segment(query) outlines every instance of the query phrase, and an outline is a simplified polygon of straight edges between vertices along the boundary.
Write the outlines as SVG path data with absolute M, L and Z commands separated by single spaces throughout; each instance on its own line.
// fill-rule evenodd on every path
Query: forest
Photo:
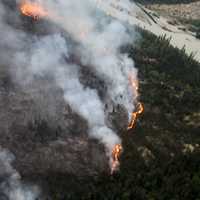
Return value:
M 186 200 L 190 199 L 195 200 L 200 200 L 200 168 L 199 164 L 200 160 L 200 139 L 199 135 L 200 121 L 200 64 L 193 59 L 193 55 L 186 55 L 184 48 L 180 50 L 170 45 L 170 40 L 165 37 L 157 37 L 146 31 L 138 30 L 140 39 L 133 45 L 123 47 L 122 51 L 127 52 L 135 61 L 135 66 L 139 69 L 140 89 L 140 99 L 144 106 L 145 110 L 138 120 L 134 129 L 128 132 L 122 133 L 124 151 L 121 157 L 121 168 L 119 172 L 111 176 L 105 175 L 85 179 L 70 177 L 65 174 L 48 175 L 46 179 L 50 186 L 50 192 L 54 199 L 86 199 L 127 200 L 131 199 L 142 200 Z
M 137 28 L 132 36 L 134 40 L 131 44 L 122 46 L 120 50 L 134 60 L 134 65 L 138 69 L 139 89 L 139 100 L 144 107 L 144 112 L 138 117 L 134 128 L 130 130 L 123 129 L 120 135 L 122 139 L 123 152 L 120 157 L 120 170 L 112 174 L 107 171 L 90 175 L 90 168 L 86 171 L 87 175 L 79 175 L 84 173 L 69 173 L 74 170 L 73 166 L 68 170 L 57 170 L 65 168 L 64 161 L 77 164 L 77 168 L 84 171 L 90 164 L 90 151 L 93 146 L 98 146 L 98 141 L 91 141 L 90 148 L 81 148 L 75 143 L 71 142 L 72 135 L 78 137 L 86 130 L 85 121 L 76 115 L 72 115 L 68 105 L 57 97 L 63 96 L 62 90 L 53 87 L 51 75 L 46 82 L 34 81 L 35 86 L 40 85 L 39 92 L 43 94 L 42 86 L 48 83 L 48 89 L 53 93 L 53 99 L 62 109 L 57 110 L 64 116 L 56 121 L 49 121 L 45 117 L 40 121 L 36 120 L 29 124 L 21 124 L 20 116 L 28 119 L 33 112 L 27 112 L 36 105 L 32 99 L 14 85 L 6 66 L 4 74 L 0 72 L 0 85 L 2 100 L 5 104 L 0 104 L 2 110 L 7 107 L 10 114 L 5 113 L 6 119 L 1 122 L 2 127 L 8 121 L 11 127 L 8 136 L 2 132 L 2 145 L 10 144 L 12 151 L 18 150 L 21 160 L 14 164 L 21 166 L 21 176 L 22 184 L 37 182 L 47 196 L 54 200 L 154 200 L 200 200 L 200 137 L 199 133 L 200 127 L 200 63 L 194 59 L 195 54 L 187 55 L 184 46 L 181 50 L 170 45 L 170 39 L 165 36 L 158 37 L 149 32 Z M 45 35 L 50 26 L 52 31 L 58 31 L 57 27 L 52 27 L 50 22 L 46 23 L 25 17 L 21 26 L 15 25 L 18 29 L 22 29 L 31 35 L 37 34 L 32 39 Z M 47 145 L 58 138 L 62 138 L 66 145 L 61 146 L 66 155 L 70 155 L 68 159 L 57 153 L 53 155 Z M 73 119 L 81 125 L 77 128 L 77 123 L 72 123 L 71 129 L 60 127 L 59 120 L 70 121 Z M 33 157 L 32 151 L 38 147 L 43 147 L 36 152 L 36 157 L 28 163 L 22 161 Z M 102 149 L 94 155 L 102 162 L 106 162 L 102 159 L 100 152 L 105 153 Z M 93 85 L 97 79 L 86 71 L 87 79 L 92 78 Z M 42 162 L 46 158 L 51 161 L 51 157 L 56 158 L 53 162 L 46 163 Z M 48 100 L 51 96 L 45 92 L 41 97 Z M 9 174 L 4 177 L 0 173 L 0 182 L 4 182 Z M 123 124 L 123 118 L 117 118 L 116 124 Z M 13 22 L 13 11 L 7 20 Z M 3 42 L 3 53 L 9 55 Z M 36 108 L 45 110 L 43 104 Z M 68 60 L 64 57 L 64 61 L 71 62 L 77 59 Z M 63 163 L 59 162 L 59 156 L 64 159 Z M 78 154 L 73 154 L 73 148 L 77 150 Z M 0 199 L 4 198 L 0 190 Z M 64 36 L 65 31 L 59 30 Z M 35 91 L 33 87 L 29 94 Z M 39 171 L 40 167 L 46 170 Z M 67 108 L 70 112 L 67 116 Z M 104 84 L 100 81 L 99 86 Z M 30 168 L 32 173 L 27 172 Z

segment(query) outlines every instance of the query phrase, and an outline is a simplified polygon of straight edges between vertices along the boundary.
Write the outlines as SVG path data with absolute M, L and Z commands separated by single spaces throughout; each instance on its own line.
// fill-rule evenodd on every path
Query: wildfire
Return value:
M 122 150 L 122 146 L 121 144 L 117 144 L 113 149 L 112 154 L 112 159 L 111 174 L 112 174 L 118 169 L 120 164 L 119 160 Z M 128 130 L 132 129 L 134 126 L 137 118 L 142 112 L 143 114 L 144 108 L 141 102 L 140 101 L 137 105 L 137 110 L 131 113 L 131 119 L 127 129 Z M 138 94 L 138 90 L 139 88 L 138 81 L 134 79 L 134 78 L 131 74 L 129 77 L 130 84 L 133 91 L 133 94 L 135 94 L 137 100 Z
M 122 145 L 120 144 L 116 144 L 112 152 L 112 164 L 111 169 L 111 173 L 112 175 L 114 171 L 115 172 L 118 168 L 120 164 L 119 159 L 120 156 L 122 151 Z
M 49 12 L 43 8 L 40 4 L 36 2 L 32 2 L 31 0 L 21 0 L 20 6 L 20 10 L 22 14 L 33 18 L 33 19 L 37 20 L 37 19 L 45 17 L 49 15 Z M 113 149 L 112 151 L 111 158 L 111 174 L 112 174 L 117 170 L 118 170 L 120 163 L 119 159 L 123 149 L 121 144 L 116 144 Z M 143 111 L 144 109 L 143 105 L 139 102 L 137 105 L 137 108 L 135 112 L 132 112 L 131 117 L 131 119 L 127 129 L 129 130 L 133 128 L 137 118 Z M 130 84 L 132 91 L 136 98 L 136 100 L 138 96 L 138 92 L 139 86 L 138 81 L 136 80 L 132 74 L 131 73 L 129 77 Z M 80 36 L 82 39 L 85 39 L 89 31 L 83 28 L 85 27 L 83 26 L 80 27 L 81 31 Z M 107 54 L 109 51 L 109 49 L 104 49 L 102 50 L 103 54 Z
M 47 12 L 41 5 L 38 4 L 40 3 L 32 2 L 28 1 L 30 0 L 25 0 L 23 1 L 22 1 L 20 5 L 20 9 L 23 15 L 29 16 L 34 18 L 36 20 L 41 17 L 43 17 L 47 16 L 48 13 Z
M 138 116 L 139 115 L 144 111 L 144 107 L 143 107 L 142 103 L 139 102 L 137 105 L 137 109 L 134 113 L 133 111 L 131 115 L 131 120 L 129 124 L 127 129 L 129 130 L 133 128 L 135 123 Z M 132 75 L 130 75 L 129 78 L 130 83 L 133 91 L 133 93 L 135 93 L 137 99 L 138 95 L 139 85 L 137 79 L 136 81 Z
M 140 103 L 138 103 L 138 107 L 137 105 L 138 109 L 136 110 L 138 111 L 132 112 L 131 116 L 131 120 L 129 124 L 127 129 L 129 130 L 133 128 L 135 123 L 138 116 L 139 115 L 143 112 L 144 108 L 142 104 Z

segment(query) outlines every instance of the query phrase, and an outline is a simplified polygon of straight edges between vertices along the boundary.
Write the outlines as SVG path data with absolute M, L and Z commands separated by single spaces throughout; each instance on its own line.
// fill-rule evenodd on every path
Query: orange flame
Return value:
M 129 130 L 133 128 L 135 123 L 138 116 L 139 115 L 144 111 L 144 109 L 143 105 L 139 102 L 137 106 L 137 109 L 134 113 L 133 111 L 131 115 L 131 120 L 128 126 L 127 130 Z M 132 75 L 130 75 L 129 78 L 130 83 L 133 91 L 133 93 L 135 93 L 137 99 L 138 95 L 139 85 L 137 79 L 136 81 Z
M 132 112 L 131 116 L 131 120 L 129 124 L 127 129 L 129 130 L 133 128 L 135 123 L 138 116 L 139 115 L 144 111 L 144 108 L 142 104 L 140 103 L 139 102 L 137 108 L 138 106 L 138 110 L 134 112 Z
M 38 3 L 34 2 L 30 2 L 30 0 L 23 0 L 20 5 L 20 9 L 22 14 L 33 18 L 36 20 L 39 18 L 48 16 L 50 14 Z M 122 152 L 122 145 L 120 144 L 116 144 L 113 149 L 111 159 L 112 159 L 111 170 L 111 174 L 112 174 L 118 169 L 120 164 L 119 159 Z M 140 103 L 138 103 L 137 107 L 137 111 L 131 113 L 131 120 L 128 126 L 128 130 L 132 129 L 139 114 L 140 115 L 143 111 L 144 109 L 142 104 Z M 138 85 L 138 81 L 133 78 L 135 77 L 131 75 L 130 74 L 129 79 L 133 92 L 136 96 L 137 99 L 139 86 Z M 82 39 L 83 37 L 84 39 L 87 34 L 87 31 L 82 31 L 81 34 Z M 108 50 L 104 49 L 105 52 Z
M 25 0 L 21 2 L 20 7 L 21 13 L 24 15 L 29 16 L 35 19 L 36 20 L 41 17 L 44 17 L 48 15 L 47 11 L 40 5 L 38 4 L 40 3 L 32 2 L 28 1 L 30 0 Z
M 118 169 L 120 164 L 119 159 L 122 152 L 122 146 L 121 144 L 117 144 L 113 149 L 112 154 L 112 159 L 111 174 L 112 174 Z M 144 109 L 143 104 L 139 102 L 137 105 L 137 110 L 131 114 L 131 119 L 127 129 L 128 130 L 132 129 L 134 126 L 137 118 L 142 112 L 143 114 Z M 134 94 L 136 95 L 136 98 L 137 100 L 139 87 L 138 81 L 134 79 L 134 76 L 130 75 L 129 78 L 130 84 Z
M 118 169 L 120 164 L 119 159 L 120 156 L 122 152 L 122 145 L 120 144 L 116 144 L 114 148 L 113 147 L 112 155 L 112 159 L 111 174 L 112 174 Z

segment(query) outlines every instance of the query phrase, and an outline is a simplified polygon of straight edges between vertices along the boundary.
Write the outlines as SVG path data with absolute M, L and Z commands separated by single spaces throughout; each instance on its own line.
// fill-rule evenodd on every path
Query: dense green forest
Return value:
M 121 157 L 121 170 L 113 176 L 103 175 L 86 180 L 79 179 L 63 174 L 50 175 L 46 179 L 50 186 L 50 192 L 55 200 L 66 199 L 90 199 L 127 200 L 131 199 L 140 200 L 200 200 L 200 145 L 200 138 L 199 134 L 200 122 L 200 64 L 193 59 L 193 55 L 187 56 L 184 49 L 180 50 L 173 47 L 169 44 L 169 40 L 164 37 L 159 38 L 147 32 L 139 30 L 141 38 L 132 45 L 124 47 L 122 50 L 128 53 L 135 61 L 135 66 L 139 69 L 140 89 L 140 99 L 144 105 L 145 109 L 144 113 L 139 117 L 135 129 L 122 134 L 124 151 Z

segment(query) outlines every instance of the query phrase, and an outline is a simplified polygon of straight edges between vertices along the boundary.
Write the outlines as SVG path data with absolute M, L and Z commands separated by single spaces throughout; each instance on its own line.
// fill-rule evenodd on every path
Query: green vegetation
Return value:
M 180 50 L 171 46 L 165 37 L 158 38 L 150 33 L 140 30 L 141 38 L 132 46 L 124 47 L 123 51 L 128 52 L 130 56 L 135 60 L 135 65 L 139 71 L 141 100 L 145 108 L 143 115 L 139 117 L 135 129 L 123 134 L 123 142 L 124 152 L 121 158 L 121 171 L 113 176 L 104 175 L 86 180 L 77 180 L 66 175 L 50 175 L 47 179 L 50 185 L 50 191 L 55 200 L 66 199 L 90 199 L 127 200 L 131 199 L 140 200 L 200 200 L 200 145 L 200 137 L 199 133 L 200 123 L 200 64 L 193 60 L 193 55 L 187 56 L 184 49 Z
M 195 32 L 196 36 L 196 38 L 200 39 L 200 19 L 198 20 L 191 20 L 189 23 L 189 30 L 193 32 Z
M 181 21 L 180 22 L 188 27 L 188 31 L 189 30 L 193 32 L 196 33 L 196 37 L 199 38 L 200 38 L 200 19 L 189 19 L 181 18 L 177 20 Z

